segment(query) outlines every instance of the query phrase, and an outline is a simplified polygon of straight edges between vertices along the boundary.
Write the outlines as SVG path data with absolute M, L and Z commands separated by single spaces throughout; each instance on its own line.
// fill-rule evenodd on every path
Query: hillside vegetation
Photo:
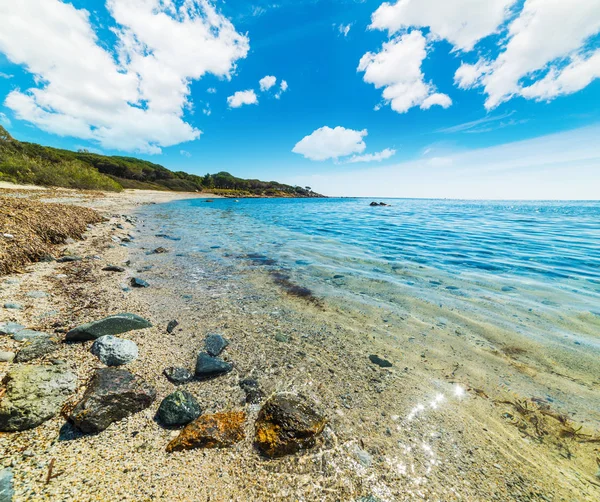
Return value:
M 290 197 L 320 197 L 308 187 L 297 187 L 274 182 L 266 182 L 238 178 L 226 172 L 201 176 L 194 175 L 183 172 L 173 172 L 158 164 L 131 157 L 101 155 L 84 150 L 76 151 L 64 150 L 16 140 L 0 125 L 0 181 L 72 188 L 118 191 L 126 188 L 183 191 L 206 191 L 234 197 L 255 196 Z

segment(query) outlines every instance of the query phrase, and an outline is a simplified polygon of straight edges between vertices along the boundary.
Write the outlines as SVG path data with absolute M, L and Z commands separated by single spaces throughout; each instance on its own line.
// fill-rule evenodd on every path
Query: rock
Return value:
M 240 386 L 246 395 L 246 403 L 251 404 L 256 404 L 260 402 L 263 398 L 264 394 L 260 388 L 257 380 L 253 379 L 244 379 L 239 382 Z
M 369 355 L 369 360 L 374 364 L 382 368 L 387 368 L 392 367 L 392 363 L 387 360 L 383 359 L 376 355 Z
M 25 430 L 36 427 L 57 414 L 69 394 L 75 391 L 77 383 L 77 377 L 63 366 L 35 366 L 27 365 L 12 369 L 4 378 L 2 383 L 6 390 L 5 394 L 0 403 L 0 431 L 9 432 Z
M 379 499 L 372 495 L 368 495 L 368 496 L 359 497 L 355 502 L 383 502 Z
M 3 322 L 5 323 L 0 323 L 0 335 L 13 335 L 26 328 L 25 327 L 25 326 L 12 322 Z
M 39 332 L 34 330 L 25 329 L 19 331 L 13 335 L 13 339 L 20 342 L 31 341 L 35 339 L 39 339 L 50 338 L 51 335 L 43 332 Z
M 219 334 L 209 334 L 205 339 L 205 349 L 208 354 L 212 356 L 216 356 L 220 355 L 223 350 L 230 344 L 224 337 Z
M 0 362 L 12 362 L 15 358 L 15 354 L 14 352 L 6 351 L 0 351 Z
M 0 502 L 12 502 L 14 496 L 13 481 L 13 470 L 10 468 L 5 468 L 0 470 Z
M 189 382 L 193 377 L 191 372 L 185 368 L 179 367 L 169 367 L 164 370 L 163 373 L 167 378 L 170 382 L 177 384 L 183 384 Z
M 167 331 L 167 333 L 172 334 L 175 329 L 179 324 L 180 323 L 176 320 L 171 320 L 168 324 L 166 329 Z
M 198 355 L 195 372 L 197 377 L 204 379 L 215 377 L 230 372 L 233 368 L 233 364 L 226 362 L 219 358 L 211 356 L 206 353 L 201 353 Z
M 20 349 L 16 356 L 16 362 L 21 363 L 28 362 L 54 352 L 60 347 L 59 343 L 55 340 L 51 338 L 34 338 Z
M 21 304 L 17 303 L 8 302 L 3 305 L 5 309 L 20 310 L 24 309 L 23 308 L 23 306 Z
M 143 318 L 134 314 L 125 313 L 113 315 L 100 320 L 87 323 L 73 329 L 66 334 L 66 341 L 80 341 L 95 340 L 103 336 L 110 335 L 116 335 L 134 330 L 143 329 L 152 327 L 151 323 Z
M 246 418 L 246 412 L 231 412 L 227 413 L 219 413 L 212 415 L 205 415 L 201 416 L 186 426 L 177 437 L 170 442 L 166 448 L 167 452 L 182 451 L 197 448 L 222 448 L 230 446 L 244 439 L 245 435 L 244 430 L 244 425 Z
M 33 291 L 25 293 L 26 295 L 27 296 L 31 298 L 38 299 L 45 298 L 49 296 L 49 294 L 45 292 L 39 291 Z
M 162 247 L 159 247 L 155 249 L 150 253 L 153 254 L 161 254 L 168 253 L 168 251 L 166 248 Z
M 356 445 L 352 453 L 353 453 L 356 459 L 363 467 L 367 468 L 371 467 L 372 463 L 372 458 L 370 454 Z
M 59 263 L 75 262 L 83 260 L 82 259 L 82 257 L 78 256 L 71 255 L 67 255 L 55 260 Z
M 149 283 L 141 279 L 137 278 L 131 278 L 130 283 L 131 286 L 135 288 L 145 288 L 149 287 Z
M 85 433 L 96 433 L 105 430 L 109 425 L 135 413 L 139 412 L 149 407 L 156 398 L 156 390 L 136 376 L 126 370 L 111 368 L 103 368 L 96 370 L 82 399 L 77 404 L 69 417 L 76 427 Z
M 282 343 L 286 343 L 289 341 L 289 337 L 286 335 L 281 333 L 277 333 L 275 336 L 275 340 L 278 342 Z
M 125 272 L 125 268 L 118 266 L 112 265 L 108 265 L 101 270 L 109 272 L 115 272 L 120 273 Z
M 130 363 L 138 358 L 138 348 L 134 341 L 119 338 L 111 335 L 107 335 L 99 338 L 94 342 L 91 348 L 91 352 L 104 364 L 108 366 L 118 366 Z
M 175 237 L 165 234 L 156 234 L 156 237 L 174 241 L 180 241 L 181 239 L 182 238 L 176 237 Z
M 260 452 L 268 457 L 279 457 L 297 452 L 314 446 L 318 435 L 322 432 L 327 422 L 326 418 L 315 409 L 315 404 L 306 399 L 290 394 L 276 394 L 267 401 L 260 410 L 255 426 L 255 443 Z
M 185 425 L 199 417 L 202 412 L 200 406 L 194 396 L 190 393 L 186 391 L 178 390 L 165 398 L 160 405 L 157 413 L 157 417 L 160 423 L 167 426 Z

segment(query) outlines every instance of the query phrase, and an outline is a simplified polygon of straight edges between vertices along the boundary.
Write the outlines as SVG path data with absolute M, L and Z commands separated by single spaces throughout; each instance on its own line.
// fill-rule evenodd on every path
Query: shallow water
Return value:
M 153 206 L 143 212 L 156 234 L 166 234 L 179 240 L 157 238 L 173 250 L 167 258 L 179 269 L 178 280 L 194 284 L 211 275 L 226 281 L 236 278 L 239 271 L 254 269 L 266 275 L 275 272 L 286 279 L 283 286 L 296 285 L 308 289 L 327 304 L 349 312 L 360 310 L 366 317 L 396 333 L 406 329 L 406 317 L 461 335 L 464 330 L 478 347 L 514 354 L 520 363 L 583 382 L 589 392 L 595 388 L 600 365 L 600 203 L 576 202 L 479 202 L 431 200 L 385 200 L 391 207 L 370 207 L 368 199 L 217 199 L 211 202 L 198 199 Z M 539 391 L 548 401 L 564 407 L 589 420 L 597 420 L 599 400 L 549 384 L 547 388 L 531 378 L 517 381 L 508 377 L 500 380 L 514 391 L 528 395 Z M 299 295 L 309 295 L 302 288 Z

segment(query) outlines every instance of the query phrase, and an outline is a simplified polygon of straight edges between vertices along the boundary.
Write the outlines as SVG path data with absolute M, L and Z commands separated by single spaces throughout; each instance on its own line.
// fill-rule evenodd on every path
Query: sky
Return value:
M 229 0 L 0 0 L 0 123 L 17 139 L 63 148 L 140 157 L 173 169 L 199 174 L 227 171 L 237 176 L 285 182 L 334 196 L 421 197 L 484 199 L 600 199 L 600 4 L 599 0 Z

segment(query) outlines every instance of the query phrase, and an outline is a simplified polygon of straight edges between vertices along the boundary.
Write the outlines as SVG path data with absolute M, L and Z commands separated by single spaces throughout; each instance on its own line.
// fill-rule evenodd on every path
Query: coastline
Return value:
M 419 498 L 486 500 L 557 500 L 568 499 L 574 490 L 585 500 L 594 500 L 598 490 L 576 472 L 586 473 L 592 459 L 579 455 L 572 461 L 546 451 L 546 447 L 520 436 L 517 429 L 501 420 L 498 405 L 480 395 L 481 389 L 466 386 L 464 399 L 454 399 L 451 406 L 424 423 L 401 420 L 418 402 L 402 400 L 408 389 L 417 387 L 421 375 L 412 369 L 417 364 L 380 337 L 365 337 L 358 312 L 355 332 L 337 329 L 335 313 L 295 298 L 278 299 L 276 290 L 265 288 L 259 277 L 247 277 L 249 285 L 265 291 L 265 296 L 256 300 L 234 282 L 198 284 L 197 304 L 182 299 L 181 292 L 157 284 L 140 291 L 123 292 L 124 275 L 101 272 L 103 266 L 133 261 L 125 276 L 135 275 L 143 251 L 114 244 L 130 232 L 143 242 L 153 243 L 151 230 L 127 221 L 145 204 L 197 197 L 214 198 L 206 194 L 128 191 L 111 195 L 52 190 L 33 194 L 37 199 L 83 205 L 102 211 L 109 220 L 94 226 L 83 240 L 60 247 L 75 255 L 101 257 L 74 263 L 39 263 L 29 266 L 25 274 L 7 277 L 20 280 L 18 284 L 3 284 L 0 301 L 22 300 L 25 291 L 47 291 L 50 297 L 26 301 L 25 310 L 9 314 L 12 320 L 40 330 L 58 331 L 118 312 L 133 312 L 151 320 L 155 327 L 126 335 L 140 346 L 140 357 L 126 367 L 155 386 L 159 397 L 151 408 L 115 424 L 97 436 L 84 436 L 62 441 L 56 437 L 65 420 L 59 416 L 28 432 L 0 434 L 0 449 L 6 452 L 3 468 L 10 464 L 15 470 L 16 500 L 192 500 L 362 500 L 412 500 Z M 252 426 L 257 410 L 248 406 L 247 439 L 229 450 L 197 450 L 169 455 L 163 449 L 175 432 L 159 427 L 153 419 L 159 401 L 175 389 L 162 375 L 163 368 L 177 362 L 191 365 L 205 333 L 215 330 L 223 332 L 232 341 L 229 356 L 236 366 L 233 374 L 210 383 L 195 383 L 189 386 L 207 412 L 243 409 L 243 395 L 237 381 L 249 375 L 257 375 L 267 394 L 283 389 L 306 393 L 325 408 L 331 424 L 323 447 L 277 461 L 263 461 L 252 448 Z M 78 374 L 78 390 L 73 399 L 80 397 L 91 372 L 102 365 L 89 352 L 89 344 L 64 345 L 54 357 L 62 359 Z M 400 363 L 389 370 L 368 364 L 367 354 L 383 353 Z M 179 319 L 182 330 L 173 337 L 164 330 L 171 317 Z M 439 382 L 439 391 L 451 394 L 460 378 Z M 222 301 L 221 290 L 234 290 L 240 301 Z M 46 475 L 52 458 L 59 476 L 46 483 Z M 174 271 L 158 267 L 151 274 L 168 277 Z M 405 455 L 392 454 L 402 442 Z M 567 471 L 568 462 L 576 463 L 578 469 Z M 277 333 L 285 334 L 286 341 L 276 341 Z M 585 455 L 592 455 L 593 445 L 588 445 Z M 423 403 L 432 398 L 423 394 Z

